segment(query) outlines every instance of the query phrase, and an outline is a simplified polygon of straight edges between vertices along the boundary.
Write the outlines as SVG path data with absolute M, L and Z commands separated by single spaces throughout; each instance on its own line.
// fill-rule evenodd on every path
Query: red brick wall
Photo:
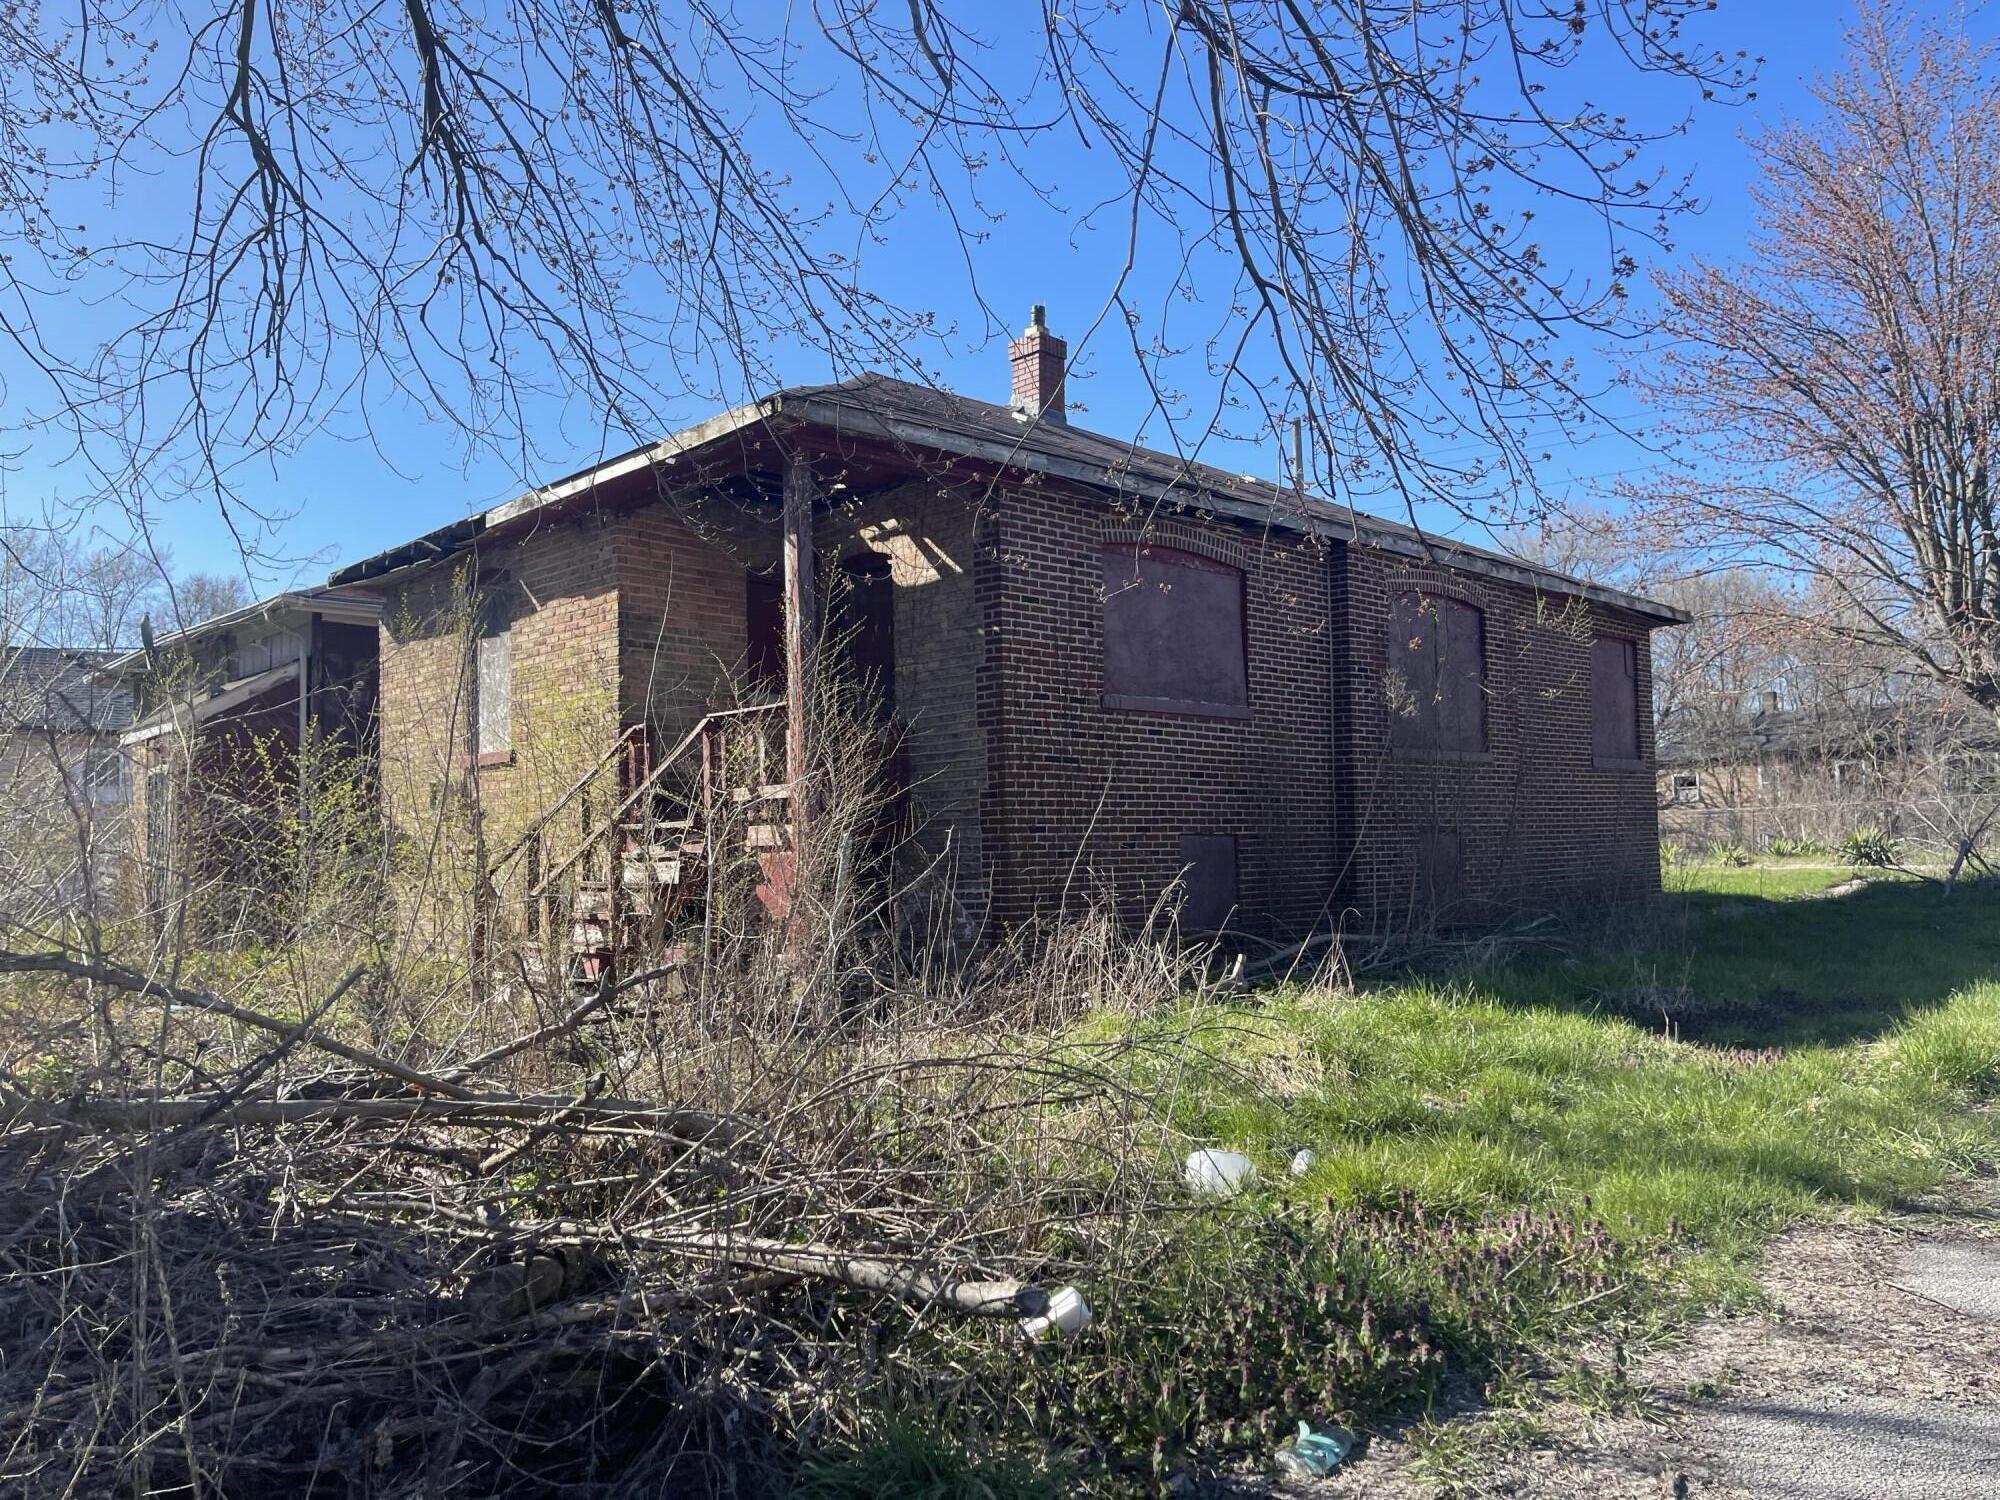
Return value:
M 1600 631 L 1636 642 L 1639 703 L 1650 704 L 1649 646 L 1642 621 L 1477 575 L 1420 567 L 1388 553 L 1275 537 L 1222 521 L 1147 520 L 1142 527 L 1088 498 L 1012 492 L 994 507 L 986 612 L 994 672 L 985 710 L 996 769 L 983 804 L 998 913 L 1010 919 L 1103 889 L 1138 913 L 1180 872 L 1182 835 L 1234 835 L 1242 920 L 1289 928 L 1312 924 L 1341 909 L 1351 925 L 1373 929 L 1426 905 L 1469 917 L 1500 907 L 1628 897 L 1659 888 L 1650 715 L 1641 714 L 1641 761 L 1628 767 L 1593 762 L 1590 699 L 1590 637 Z M 1141 534 L 1156 544 L 1208 551 L 1244 568 L 1251 717 L 1246 721 L 1104 708 L 1101 546 Z M 1414 585 L 1475 604 L 1485 615 L 1487 750 L 1471 758 L 1414 757 L 1389 750 L 1387 617 L 1390 594 Z
M 1440 895 L 1468 914 L 1497 907 L 1546 905 L 1578 898 L 1618 899 L 1658 891 L 1658 832 L 1653 789 L 1650 652 L 1643 622 L 1573 599 L 1461 572 L 1445 571 L 1372 549 L 1341 547 L 1334 561 L 1335 595 L 1346 626 L 1337 662 L 1343 722 L 1348 728 L 1341 777 L 1343 901 L 1366 928 Z M 1407 587 L 1447 595 L 1482 609 L 1485 627 L 1486 751 L 1469 757 L 1426 757 L 1390 748 L 1387 617 L 1391 596 Z M 1629 638 L 1636 643 L 1641 760 L 1630 766 L 1600 766 L 1593 760 L 1590 642 L 1599 633 Z M 1447 864 L 1456 843 L 1457 876 L 1425 873 L 1426 858 Z
M 709 710 L 733 703 L 732 684 L 744 682 L 746 643 L 744 599 L 746 562 L 764 560 L 755 538 L 740 539 L 739 528 L 692 527 L 671 501 L 645 505 L 610 522 L 609 548 L 615 585 L 621 713 L 628 724 L 650 719 L 668 749 Z
M 471 930 L 473 883 L 484 859 L 497 855 L 613 745 L 618 724 L 619 639 L 611 528 L 595 515 L 545 525 L 519 538 L 484 542 L 475 551 L 387 587 L 380 636 L 380 738 L 382 796 L 400 894 L 420 915 L 426 930 L 455 943 Z M 500 613 L 512 630 L 512 753 L 503 763 L 474 765 L 467 653 L 468 599 L 475 594 Z
M 1455 839 L 1455 896 L 1465 910 L 1657 889 L 1651 723 L 1642 721 L 1642 762 L 1605 768 L 1592 763 L 1589 654 L 1594 630 L 1636 640 L 1641 704 L 1650 702 L 1649 655 L 1641 622 L 1482 577 L 1415 567 L 1400 557 L 1207 519 L 1132 515 L 1060 488 L 1009 489 L 971 498 L 916 479 L 895 490 L 835 505 L 815 523 L 823 566 L 868 550 L 889 556 L 895 589 L 896 685 L 929 852 L 949 855 L 967 916 L 1012 919 L 1109 891 L 1128 912 L 1144 911 L 1181 871 L 1183 837 L 1236 839 L 1240 914 L 1250 922 L 1299 929 L 1346 909 L 1354 926 L 1377 926 L 1420 899 Z M 503 580 L 515 631 L 515 763 L 470 771 L 450 569 L 437 569 L 398 589 L 385 619 L 382 668 L 384 792 L 393 820 L 416 830 L 447 788 L 470 789 L 489 849 L 499 848 L 610 743 L 618 725 L 647 716 L 669 736 L 735 697 L 746 660 L 742 574 L 776 557 L 776 514 L 687 513 L 670 501 L 548 524 L 524 539 L 481 546 L 477 567 Z M 1214 556 L 1243 570 L 1250 716 L 1237 719 L 1106 709 L 1103 700 L 1103 545 L 1139 539 Z M 1388 750 L 1386 609 L 1392 592 L 1411 585 L 1455 595 L 1485 611 L 1488 749 L 1457 761 L 1398 756 Z
M 1002 496 L 991 513 L 992 577 L 985 610 L 995 667 L 984 711 L 993 735 L 995 771 L 984 803 L 997 912 L 1008 919 L 1104 891 L 1130 913 L 1144 910 L 1180 872 L 1183 835 L 1233 835 L 1237 842 L 1239 900 L 1244 914 L 1297 926 L 1318 920 L 1332 888 L 1335 842 L 1327 550 L 1316 542 L 1251 534 L 1217 523 L 1167 521 L 1120 514 L 1091 499 L 1043 490 Z M 1103 707 L 1103 545 L 1142 537 L 1158 545 L 1207 553 L 1244 570 L 1249 719 L 1112 710 Z

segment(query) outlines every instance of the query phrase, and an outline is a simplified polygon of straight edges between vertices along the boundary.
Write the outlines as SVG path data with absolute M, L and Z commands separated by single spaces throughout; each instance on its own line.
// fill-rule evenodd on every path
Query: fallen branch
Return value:
M 574 1096 L 465 1096 L 449 1099 L 422 1098 L 232 1099 L 225 1095 L 126 1100 L 73 1100 L 55 1104 L 19 1099 L 11 1107 L 18 1117 L 42 1126 L 80 1123 L 117 1131 L 147 1131 L 214 1119 L 264 1125 L 350 1121 L 525 1122 L 535 1124 L 557 1120 L 578 1130 L 641 1129 L 712 1147 L 738 1144 L 754 1134 L 744 1121 L 700 1111 L 655 1108 L 617 1099 L 582 1105 Z
M 203 991 L 173 985 L 118 966 L 85 963 L 57 953 L 27 954 L 0 951 L 0 973 L 54 973 L 111 986 L 127 992 L 184 1005 L 267 1032 L 293 1044 L 301 1043 L 383 1073 L 426 1091 L 463 1099 L 478 1097 L 471 1090 L 370 1051 L 350 1045 L 309 1026 L 285 1022 L 236 1005 Z

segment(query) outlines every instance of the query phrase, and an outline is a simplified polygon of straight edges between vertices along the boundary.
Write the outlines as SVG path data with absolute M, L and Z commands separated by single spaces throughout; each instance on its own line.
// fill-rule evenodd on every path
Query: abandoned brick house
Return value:
M 128 842 L 130 782 L 117 740 L 133 710 L 129 689 L 98 675 L 111 653 L 51 647 L 0 645 L 0 824 L 7 832 L 0 844 L 0 920 L 31 922 L 86 909 L 102 917 L 116 908 L 115 887 Z
M 1065 420 L 1065 345 L 1042 325 L 1040 311 L 1012 348 L 1013 402 L 994 405 L 878 376 L 784 390 L 339 571 L 332 587 L 380 599 L 379 728 L 384 816 L 405 831 L 471 794 L 479 815 L 448 859 L 497 867 L 535 839 L 534 890 L 631 812 L 630 794 L 734 724 L 766 759 L 737 795 L 782 801 L 799 768 L 815 595 L 845 623 L 840 661 L 878 685 L 880 710 L 898 729 L 918 844 L 943 863 L 966 924 L 1013 922 L 1089 891 L 1139 910 L 1182 881 L 1187 925 L 1302 929 L 1337 918 L 1365 927 L 1411 909 L 1611 899 L 1658 889 L 1648 632 L 1681 618 L 1664 606 L 1079 429 Z M 682 850 L 628 844 L 623 854 L 677 869 Z M 781 854 L 790 814 L 769 814 L 763 832 Z
M 271 916 L 270 891 L 256 891 L 257 868 L 275 846 L 274 827 L 303 794 L 302 767 L 364 767 L 373 782 L 378 599 L 364 593 L 317 587 L 278 595 L 168 635 L 108 662 L 105 675 L 128 683 L 137 705 L 119 740 L 130 765 L 135 855 L 128 900 L 156 914 L 197 902 L 202 933 L 261 936 Z

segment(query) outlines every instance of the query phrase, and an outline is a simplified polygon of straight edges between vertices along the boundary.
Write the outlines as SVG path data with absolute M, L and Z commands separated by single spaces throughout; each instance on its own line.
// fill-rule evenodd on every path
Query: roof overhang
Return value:
M 175 703 L 120 735 L 120 744 L 128 746 L 137 745 L 176 731 L 199 727 L 262 696 L 271 690 L 299 678 L 300 662 L 295 658 L 267 671 L 223 685 L 213 694 L 191 703 Z
M 1687 624 L 1693 617 L 1677 608 L 1632 593 L 1570 577 L 1495 553 L 1446 539 L 1388 527 L 1365 514 L 1321 501 L 1307 511 L 1290 504 L 1262 503 L 1220 495 L 1194 481 L 1162 483 L 1151 478 L 1036 450 L 1030 441 L 1012 445 L 898 417 L 888 417 L 848 404 L 810 398 L 786 411 L 802 425 L 821 425 L 850 434 L 861 433 L 899 444 L 924 447 L 1154 501 L 1192 507 L 1265 526 L 1369 546 L 1433 564 L 1590 600 L 1663 624 Z
M 1036 444 L 1036 424 L 1024 420 L 1021 439 L 1009 442 L 871 407 L 862 400 L 840 400 L 823 387 L 775 393 L 558 480 L 510 501 L 335 572 L 328 581 L 335 587 L 370 581 L 447 558 L 491 530 L 554 510 L 574 499 L 651 468 L 672 465 L 698 451 L 761 427 L 771 434 L 815 427 L 839 438 L 865 438 L 904 448 L 916 448 L 1143 500 L 1190 508 L 1277 529 L 1368 546 L 1432 564 L 1591 601 L 1658 625 L 1685 624 L 1693 617 L 1679 609 L 1630 592 L 1557 573 L 1494 551 L 1397 526 L 1321 499 L 1302 507 L 1274 488 L 1266 501 L 1221 495 L 1194 473 L 1166 480 L 1112 465 L 1084 461 Z
M 343 624 L 378 625 L 383 606 L 380 598 L 327 586 L 278 594 L 154 639 L 153 649 L 194 643 L 245 626 L 281 622 L 289 618 L 305 619 L 315 615 Z M 119 654 L 98 669 L 101 674 L 123 674 L 145 664 L 147 652 L 142 648 Z

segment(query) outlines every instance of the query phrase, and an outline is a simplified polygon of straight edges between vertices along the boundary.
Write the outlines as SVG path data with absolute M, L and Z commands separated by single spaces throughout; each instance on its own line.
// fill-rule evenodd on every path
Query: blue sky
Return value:
M 402 400 L 376 399 L 296 453 L 245 467 L 236 482 L 259 507 L 290 515 L 278 537 L 292 565 L 254 579 L 260 592 L 378 551 L 626 446 L 623 434 L 606 434 L 580 403 L 550 398 L 535 415 L 540 459 L 468 451 L 456 435 Z M 1092 183 L 1090 163 L 1082 161 L 1054 204 L 1016 194 L 979 255 L 979 293 L 1006 324 L 1000 327 L 977 306 L 955 246 L 918 211 L 904 216 L 864 260 L 864 277 L 908 305 L 928 305 L 951 330 L 933 358 L 943 382 L 974 396 L 1006 399 L 1006 334 L 1019 328 L 1031 303 L 1046 303 L 1054 330 L 1075 336 L 1098 314 L 1124 252 L 1121 221 L 1084 222 Z M 1764 58 L 1755 102 L 1733 108 L 1696 108 L 1687 135 L 1657 146 L 1655 160 L 1690 171 L 1704 210 L 1675 224 L 1676 255 L 1726 260 L 1740 253 L 1746 228 L 1743 197 L 1752 166 L 1741 136 L 1782 113 L 1809 113 L 1806 80 L 1838 64 L 1849 6 L 1817 0 L 1724 0 L 1697 35 L 1707 44 Z M 75 493 L 84 483 L 56 444 L 25 437 L 7 443 L 0 497 L 12 517 L 28 516 L 43 499 Z M 158 530 L 183 570 L 242 571 L 234 538 L 211 504 L 182 501 L 160 517 Z M 1610 431 L 1553 451 L 1547 470 L 1553 488 L 1581 496 L 1600 483 L 1653 461 L 1641 444 Z M 1129 437 L 1144 418 L 1144 403 L 1109 351 L 1073 389 L 1094 428 Z M 1684 85 L 1640 78 L 1619 88 L 1634 116 L 1676 120 L 1691 102 Z M 1217 439 L 1201 456 L 1235 469 L 1270 475 L 1279 461 L 1273 445 Z M 33 400 L 34 375 L 0 355 L 7 409 Z M 824 358 L 804 351 L 781 361 L 788 382 L 826 378 Z M 1198 358 L 1175 369 L 1176 380 L 1198 407 L 1207 375 Z M 1612 389 L 1603 409 L 1642 428 L 1644 416 L 1631 394 Z M 1611 368 L 1600 350 L 1579 344 L 1566 350 L 1606 382 Z M 701 419 L 712 408 L 693 402 L 672 415 L 682 423 Z M 142 219 L 152 210 L 143 200 L 119 210 Z M 810 163 L 801 161 L 801 192 L 811 192 Z M 1045 137 L 1036 150 L 1068 149 Z

